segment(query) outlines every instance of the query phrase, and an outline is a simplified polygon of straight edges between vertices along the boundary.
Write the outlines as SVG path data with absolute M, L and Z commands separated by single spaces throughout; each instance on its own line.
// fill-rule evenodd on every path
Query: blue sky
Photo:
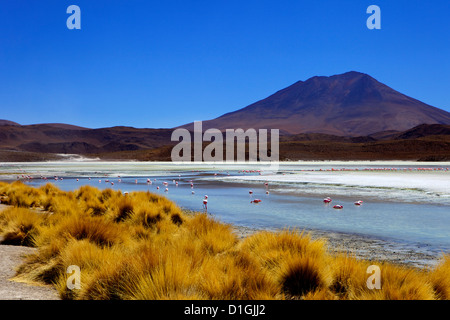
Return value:
M 244 0 L 141 1 L 137 0 L 109 1 L 60 0 L 42 1 L 4 0 L 0 5 L 0 118 L 27 124 L 51 122 L 60 122 L 95 128 L 122 125 L 138 127 L 172 127 L 196 120 L 207 120 L 246 106 L 298 81 L 317 75 L 329 76 L 353 70 L 366 73 L 397 90 L 431 105 L 450 111 L 450 2 L 446 0 L 417 1 L 391 0 L 290 1 Z M 81 8 L 81 30 L 68 30 L 66 8 L 73 3 Z M 373 3 L 381 8 L 381 30 L 368 30 L 366 8 Z

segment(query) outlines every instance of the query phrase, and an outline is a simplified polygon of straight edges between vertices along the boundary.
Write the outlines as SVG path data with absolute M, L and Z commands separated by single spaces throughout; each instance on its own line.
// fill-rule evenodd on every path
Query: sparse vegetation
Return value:
M 147 192 L 133 192 L 126 195 L 110 189 L 102 190 L 86 186 L 72 192 L 64 192 L 49 184 L 35 189 L 18 182 L 10 184 L 0 182 L 0 200 L 12 206 L 0 212 L 0 236 L 2 243 L 37 247 L 37 252 L 29 256 L 19 269 L 16 277 L 23 281 L 55 285 L 63 299 L 419 299 L 450 299 L 450 259 L 447 255 L 435 269 L 421 270 L 379 262 L 362 261 L 347 255 L 330 253 L 324 240 L 313 240 L 306 234 L 293 230 L 278 232 L 260 232 L 239 241 L 231 227 L 204 214 L 187 214 L 166 198 Z M 367 267 L 373 264 L 380 265 L 382 286 L 381 290 L 369 290 L 366 285 Z M 71 264 L 81 268 L 81 289 L 69 290 L 66 285 L 69 275 L 66 271 Z

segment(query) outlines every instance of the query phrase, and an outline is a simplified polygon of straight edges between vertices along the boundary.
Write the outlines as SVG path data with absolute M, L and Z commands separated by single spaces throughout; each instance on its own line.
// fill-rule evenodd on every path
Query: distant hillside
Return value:
M 89 128 L 82 127 L 68 124 L 60 123 L 45 123 L 41 124 L 36 124 L 32 126 L 45 126 L 62 129 L 77 130 L 89 130 Z
M 404 132 L 395 135 L 390 138 L 393 139 L 411 139 L 427 137 L 434 136 L 450 136 L 450 125 L 443 125 L 435 124 L 427 125 L 423 124 L 418 126 Z
M 0 126 L 19 126 L 21 125 L 15 122 L 6 120 L 5 120 L 0 119 Z
M 170 143 L 171 134 L 173 130 L 169 129 L 139 129 L 128 127 L 116 127 L 96 129 L 90 129 L 64 124 L 38 124 L 25 126 L 15 125 L 4 125 L 0 127 L 0 149 L 32 152 L 51 153 L 85 154 L 105 152 L 125 151 L 156 148 Z

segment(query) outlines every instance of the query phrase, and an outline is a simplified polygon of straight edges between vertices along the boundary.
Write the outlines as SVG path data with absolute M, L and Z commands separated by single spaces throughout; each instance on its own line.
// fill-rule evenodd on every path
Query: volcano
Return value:
M 403 131 L 422 124 L 450 124 L 450 113 L 422 102 L 398 92 L 368 75 L 360 72 L 351 71 L 343 74 L 328 77 L 324 76 L 317 76 L 304 81 L 299 81 L 288 87 L 279 91 L 268 97 L 236 111 L 225 114 L 213 120 L 203 121 L 203 129 L 216 128 L 221 130 L 242 128 L 267 129 L 280 129 L 281 134 L 321 133 L 342 136 L 364 136 L 379 132 L 394 130 Z M 193 129 L 192 123 L 182 127 Z

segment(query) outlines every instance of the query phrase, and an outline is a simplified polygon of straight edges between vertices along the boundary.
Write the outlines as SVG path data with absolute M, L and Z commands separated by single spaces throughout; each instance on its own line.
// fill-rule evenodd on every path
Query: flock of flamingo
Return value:
M 332 199 L 330 197 L 326 197 L 323 201 L 324 203 L 328 204 L 332 202 Z M 363 203 L 363 201 L 361 200 L 359 200 L 353 203 L 357 206 L 361 206 Z M 343 205 L 338 204 L 333 206 L 334 209 L 343 209 Z
M 206 194 L 202 200 L 203 208 L 207 212 L 208 196 Z M 165 188 L 164 191 L 167 192 L 169 191 L 169 182 L 163 180 L 162 184 Z M 261 174 L 260 170 L 243 170 L 239 173 L 252 173 L 256 172 Z M 191 189 L 191 194 L 195 194 L 194 188 L 194 184 L 193 180 L 189 180 L 190 185 Z M 151 185 L 158 180 L 155 178 L 153 181 L 149 178 L 146 179 L 147 185 Z M 252 199 L 249 203 L 258 204 L 263 200 L 256 198 L 258 199 Z M 332 202 L 332 198 L 328 197 L 323 200 L 324 204 L 328 204 Z M 265 194 L 269 194 L 270 193 L 268 189 L 269 183 L 265 181 L 264 185 L 266 189 Z M 28 175 L 22 175 L 22 179 L 31 180 L 34 178 Z M 333 206 L 334 209 L 343 209 L 343 206 L 339 204 Z M 108 178 L 103 181 L 110 184 L 114 187 L 114 182 L 109 180 Z M 363 201 L 359 200 L 354 203 L 354 204 L 359 206 L 362 205 Z M 61 177 L 55 176 L 52 178 L 56 181 L 64 179 Z M 174 179 L 173 182 L 177 188 L 178 186 L 179 182 Z M 122 176 L 118 176 L 118 183 L 122 183 L 121 177 Z M 44 176 L 39 177 L 44 180 L 48 180 L 48 178 Z M 253 190 L 249 190 L 249 195 L 252 196 L 253 194 Z M 156 186 L 156 190 L 160 190 L 160 186 Z M 138 179 L 135 179 L 135 184 L 138 184 Z M 102 179 L 99 179 L 97 182 L 102 183 Z M 17 175 L 17 179 L 20 179 L 21 177 Z M 76 181 L 79 182 L 79 178 L 76 178 Z M 123 194 L 128 195 L 128 191 Z M 87 180 L 91 181 L 90 176 Z M 217 172 L 213 175 L 217 176 Z M 181 175 L 179 175 L 180 180 Z
M 302 171 L 449 171 L 449 168 L 443 167 L 439 167 L 437 168 L 368 168 L 360 169 L 356 168 L 352 169 L 345 168 L 337 169 L 333 168 L 329 169 L 315 169 L 299 170 Z M 253 173 L 261 174 L 261 170 L 239 170 L 238 173 L 242 174 Z M 21 176 L 17 175 L 17 179 L 31 180 L 34 178 L 29 175 L 23 174 Z M 208 197 L 206 194 L 202 200 L 204 210 L 207 211 Z M 164 191 L 169 192 L 169 183 L 165 181 L 161 183 L 165 187 Z M 326 204 L 331 204 L 332 200 L 329 196 L 322 200 Z M 250 203 L 257 204 L 263 201 L 260 199 L 251 199 Z M 189 180 L 192 194 L 195 194 L 193 181 Z M 361 199 L 353 203 L 356 206 L 360 206 L 364 203 Z M 265 181 L 264 185 L 266 189 L 265 193 L 268 195 L 269 193 L 268 187 L 269 183 Z M 148 185 L 152 185 L 157 179 L 152 180 L 148 177 L 147 182 Z M 335 209 L 343 209 L 343 205 L 337 204 L 332 207 Z M 64 177 L 53 176 L 53 180 L 58 181 L 58 180 L 62 181 Z M 107 179 L 103 181 L 114 186 L 114 182 Z M 46 176 L 39 177 L 44 180 L 50 180 Z M 178 181 L 173 179 L 173 183 L 178 187 Z M 122 183 L 121 176 L 118 176 L 118 182 Z M 250 197 L 252 197 L 253 191 L 249 190 Z M 160 190 L 160 186 L 156 186 L 156 190 Z M 135 184 L 138 184 L 138 179 L 135 179 Z M 80 178 L 75 178 L 78 183 Z M 102 183 L 101 178 L 97 182 Z M 213 176 L 217 176 L 216 172 Z M 87 180 L 91 180 L 90 176 Z M 180 180 L 181 175 L 178 175 Z

